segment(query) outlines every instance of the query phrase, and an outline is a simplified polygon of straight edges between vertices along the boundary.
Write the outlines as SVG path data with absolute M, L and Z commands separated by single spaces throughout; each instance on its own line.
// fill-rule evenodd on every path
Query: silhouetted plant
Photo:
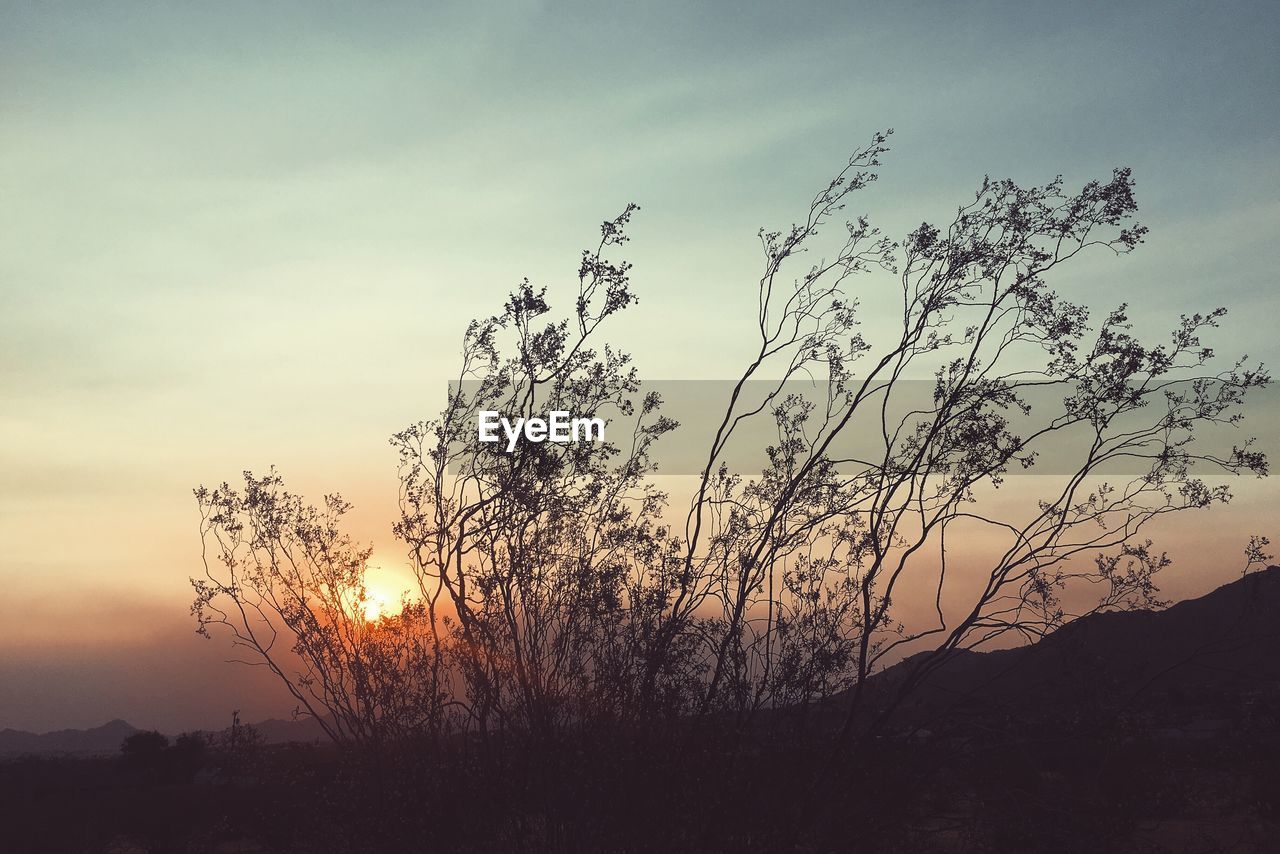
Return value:
M 139 731 L 125 738 L 121 746 L 121 760 L 124 767 L 134 773 L 154 776 L 161 774 L 166 752 L 169 747 L 169 739 L 164 735 L 156 731 Z
M 700 714 L 747 725 L 765 708 L 810 706 L 842 695 L 839 744 L 848 747 L 884 727 L 900 703 L 955 652 L 1012 635 L 1031 640 L 1096 610 L 1159 606 L 1155 577 L 1170 561 L 1142 535 L 1154 518 L 1227 502 L 1229 490 L 1204 481 L 1203 472 L 1265 475 L 1268 461 L 1248 440 L 1221 454 L 1196 439 L 1206 425 L 1237 424 L 1246 393 L 1269 382 L 1266 372 L 1241 360 L 1220 371 L 1200 336 L 1220 323 L 1224 309 L 1183 315 L 1162 344 L 1139 340 L 1123 303 L 1098 319 L 1047 284 L 1053 271 L 1091 249 L 1127 254 L 1143 241 L 1128 169 L 1069 192 L 1061 178 L 1033 188 L 987 178 L 945 227 L 923 223 L 898 243 L 860 217 L 846 224 L 833 252 L 808 265 L 801 258 L 854 194 L 876 180 L 888 133 L 856 152 L 790 229 L 764 233 L 752 355 L 724 402 L 688 509 L 676 526 L 666 520 L 668 497 L 654 485 L 653 444 L 678 426 L 661 414 L 662 399 L 644 391 L 629 356 L 598 340 L 604 323 L 634 303 L 627 263 L 605 257 L 624 244 L 633 205 L 602 226 L 599 244 L 582 254 L 573 309 L 556 316 L 546 290 L 522 281 L 498 313 L 467 326 L 459 370 L 440 418 L 408 427 L 392 439 L 401 459 L 399 538 L 407 544 L 420 589 L 398 616 L 368 621 L 361 606 L 368 552 L 340 532 L 346 504 L 332 496 L 317 510 L 284 490 L 278 475 L 245 476 L 245 488 L 197 489 L 208 559 L 194 608 L 202 631 L 219 624 L 271 669 L 336 739 L 372 740 L 461 726 L 545 736 L 588 725 L 650 727 Z M 614 413 L 608 443 L 519 443 L 511 453 L 477 438 L 474 417 L 482 409 L 525 418 L 541 412 Z M 991 516 L 978 508 L 980 491 L 1000 487 L 1011 470 L 1032 470 L 1046 449 L 1075 452 L 1028 514 Z M 863 337 L 853 283 L 887 276 L 899 308 L 883 341 Z M 727 448 L 750 421 L 766 418 L 779 436 L 755 478 L 729 470 Z M 949 564 L 967 536 L 981 529 L 1005 539 L 972 591 L 957 585 Z M 867 698 L 868 676 L 903 646 L 927 647 L 889 697 Z M 892 607 L 906 587 L 935 590 L 937 623 L 906 626 Z M 796 378 L 816 378 L 822 392 L 814 402 L 788 391 Z M 931 377 L 932 393 L 923 406 L 909 395 L 910 377 Z M 871 447 L 851 456 L 840 440 L 857 431 Z M 298 666 L 292 670 L 275 648 L 279 631 Z M 1090 588 L 1101 591 L 1082 607 L 1067 607 Z M 752 381 L 766 382 L 764 397 L 747 394 Z M 1136 476 L 1108 475 L 1119 461 Z
M 301 706 L 333 739 L 375 741 L 437 726 L 445 700 L 441 688 L 436 629 L 420 603 L 407 603 L 400 614 L 373 619 L 366 616 L 367 591 L 364 580 L 370 549 L 356 545 L 340 529 L 341 518 L 350 508 L 338 495 L 328 496 L 323 509 L 313 508 L 285 490 L 274 471 L 261 479 L 246 472 L 243 493 L 227 485 L 195 491 L 202 515 L 206 576 L 192 581 L 197 596 L 192 608 L 200 633 L 207 636 L 211 625 L 229 630 L 235 646 L 249 652 L 252 663 L 265 665 L 277 676 Z
M 165 759 L 167 778 L 177 782 L 189 782 L 203 766 L 206 760 L 208 749 L 208 741 L 205 735 L 197 732 L 180 734 L 167 751 Z

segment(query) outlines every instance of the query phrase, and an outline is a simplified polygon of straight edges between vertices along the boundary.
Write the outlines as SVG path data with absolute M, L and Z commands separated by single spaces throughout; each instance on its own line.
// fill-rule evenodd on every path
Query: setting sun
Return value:
M 381 618 L 386 612 L 386 602 L 371 593 L 365 599 L 362 604 L 363 615 L 366 621 L 374 622 Z
M 356 601 L 354 610 L 358 611 L 366 622 L 375 622 L 387 616 L 393 616 L 399 613 L 400 609 L 397 604 L 408 589 L 396 593 L 396 587 L 387 585 L 384 578 L 382 583 L 372 583 L 366 582 L 363 598 Z

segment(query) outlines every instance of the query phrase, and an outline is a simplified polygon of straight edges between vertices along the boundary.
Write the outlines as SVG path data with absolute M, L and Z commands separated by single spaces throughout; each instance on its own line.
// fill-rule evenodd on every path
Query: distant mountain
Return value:
M 124 739 L 141 730 L 118 718 L 98 727 L 84 730 L 70 729 L 40 734 L 12 729 L 0 730 L 0 758 L 28 755 L 75 755 L 84 756 L 117 754 Z M 320 724 L 310 717 L 296 720 L 269 719 L 252 725 L 266 744 L 274 744 L 323 740 L 327 738 Z
M 94 754 L 118 752 L 124 739 L 139 730 L 122 720 L 117 719 L 95 728 L 84 730 L 68 729 L 40 734 L 11 729 L 0 730 L 0 755 L 49 754 Z
M 1280 565 L 1235 580 L 1202 597 L 1187 600 L 1160 611 L 1125 611 L 1101 613 L 1081 618 L 1032 645 L 988 652 L 955 651 L 930 675 L 899 709 L 906 720 L 918 723 L 932 719 L 952 724 L 975 718 L 1014 717 L 1037 719 L 1078 715 L 1094 710 L 1138 710 L 1157 718 L 1176 716 L 1179 708 L 1201 708 L 1238 709 L 1256 701 L 1267 703 L 1280 699 Z M 877 694 L 888 695 L 926 658 L 924 652 L 889 668 L 872 679 Z

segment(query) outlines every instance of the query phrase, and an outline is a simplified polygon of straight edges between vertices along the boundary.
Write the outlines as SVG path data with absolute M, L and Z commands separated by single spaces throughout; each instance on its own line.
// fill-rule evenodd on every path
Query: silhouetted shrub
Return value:
M 204 764 L 208 747 L 206 737 L 199 733 L 184 733 L 178 737 L 172 746 L 168 748 L 164 757 L 165 777 L 173 782 L 189 782 Z
M 169 742 L 166 736 L 156 731 L 141 731 L 128 736 L 121 744 L 121 758 L 123 767 L 132 774 L 154 779 L 160 776 Z

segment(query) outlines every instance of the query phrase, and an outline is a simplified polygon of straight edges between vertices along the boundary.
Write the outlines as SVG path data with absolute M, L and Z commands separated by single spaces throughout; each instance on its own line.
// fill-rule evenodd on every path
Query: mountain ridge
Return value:
M 1102 612 L 1079 618 L 1030 645 L 987 651 L 960 650 L 949 654 L 945 664 L 929 675 L 900 708 L 908 721 L 1010 716 L 1038 718 L 1069 716 L 1092 710 L 1130 710 L 1165 719 L 1173 716 L 1170 705 L 1212 707 L 1237 710 L 1246 695 L 1280 696 L 1280 566 L 1270 566 L 1223 585 L 1200 597 L 1184 600 L 1163 609 Z M 930 653 L 925 651 L 892 666 L 871 678 L 887 693 Z
M 25 756 L 92 756 L 118 753 L 123 741 L 131 735 L 144 731 L 119 718 L 97 727 L 82 729 L 71 728 L 38 733 L 10 728 L 0 729 L 0 758 L 13 758 Z M 307 718 L 294 720 L 270 718 L 251 725 L 266 744 L 313 741 L 325 737 L 323 730 L 315 720 Z M 226 731 L 203 731 L 198 732 L 208 735 Z

